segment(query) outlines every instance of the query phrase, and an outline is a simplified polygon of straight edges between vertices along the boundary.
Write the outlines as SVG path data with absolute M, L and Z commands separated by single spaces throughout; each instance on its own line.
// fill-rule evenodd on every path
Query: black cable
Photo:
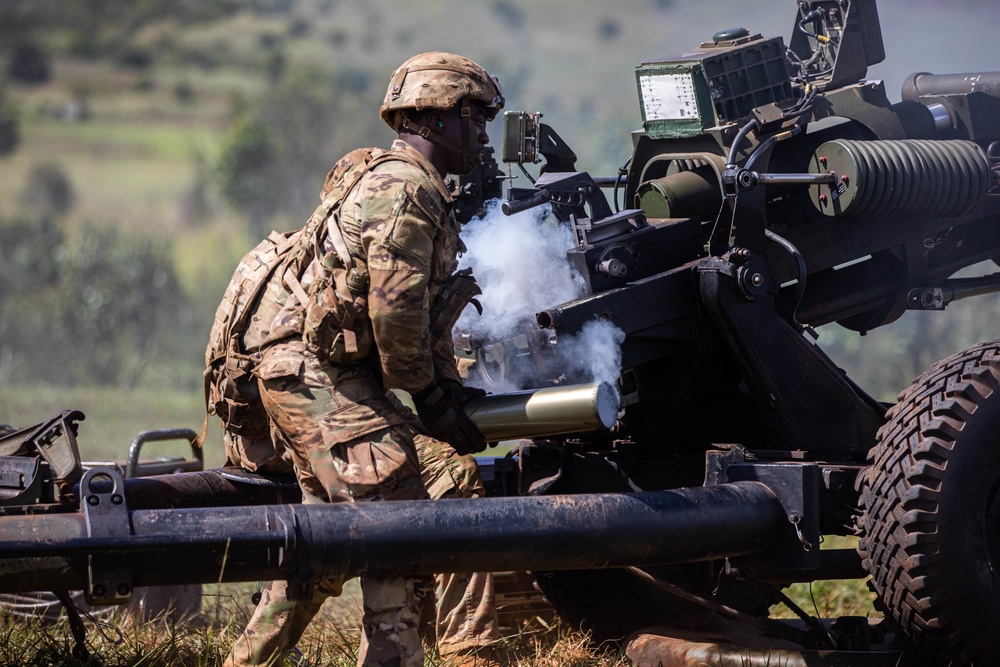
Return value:
M 799 30 L 808 36 L 813 38 L 822 43 L 827 43 L 830 41 L 828 37 L 822 36 L 816 33 L 811 32 L 805 28 L 805 23 L 817 21 L 823 19 L 823 13 L 818 10 L 813 10 L 804 16 L 797 24 Z
M 89 659 L 89 652 L 86 645 L 86 628 L 83 623 L 80 613 L 70 597 L 68 591 L 53 591 L 54 595 L 63 605 L 66 611 L 66 615 L 75 644 L 72 650 L 73 656 L 82 660 Z
M 793 81 L 795 81 L 801 85 L 808 83 L 808 75 L 805 64 L 798 55 L 791 48 L 786 48 L 786 60 L 795 68 L 799 75 L 791 77 Z
M 769 230 L 765 229 L 765 237 L 782 247 L 796 262 L 798 274 L 795 295 L 793 301 L 793 307 L 791 313 L 791 319 L 794 324 L 799 325 L 796 314 L 805 292 L 807 270 L 803 257 L 796 247 L 788 240 Z
M 727 160 L 727 166 L 736 164 L 735 161 L 739 146 L 751 131 L 756 131 L 759 127 L 759 123 L 755 118 L 752 119 L 741 128 L 732 143 Z
M 762 155 L 776 143 L 777 139 L 777 135 L 772 135 L 767 139 L 756 147 L 750 155 L 744 166 L 745 169 L 752 169 L 760 155 Z
M 536 181 L 527 170 L 522 163 L 518 162 L 518 166 L 531 183 L 533 186 Z
M 618 170 L 618 175 L 616 179 L 613 194 L 616 213 L 620 212 L 620 210 L 618 199 L 618 191 L 622 176 L 627 176 L 627 171 L 632 159 L 630 155 Z
M 805 94 L 783 113 L 783 118 L 787 119 L 801 115 L 812 108 L 812 104 L 815 100 L 817 93 L 816 89 L 807 83 L 805 86 Z

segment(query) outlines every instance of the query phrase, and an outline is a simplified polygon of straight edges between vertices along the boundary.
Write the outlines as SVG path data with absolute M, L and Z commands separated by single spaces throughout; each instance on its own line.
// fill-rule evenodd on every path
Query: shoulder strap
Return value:
M 325 231 L 344 267 L 348 269 L 353 267 L 354 261 L 339 226 L 328 224 L 329 219 L 336 215 L 346 198 L 358 184 L 363 176 L 379 165 L 392 160 L 402 160 L 420 167 L 411 157 L 400 151 L 381 151 L 375 149 L 369 153 L 370 159 L 360 163 L 354 168 L 346 171 L 342 177 L 343 187 L 330 186 L 326 191 L 326 195 L 309 221 L 317 223 L 310 239 L 315 245 L 315 252 L 320 252 L 319 243 Z
M 293 250 L 283 268 L 282 278 L 284 283 L 299 299 L 301 303 L 306 303 L 308 297 L 299 280 L 307 265 L 314 257 L 322 256 L 321 243 L 325 233 L 345 269 L 354 268 L 355 262 L 338 224 L 329 224 L 329 220 L 336 217 L 344 201 L 358 184 L 364 175 L 383 163 L 394 160 L 401 160 L 420 168 L 419 164 L 410 156 L 401 151 L 382 151 L 378 149 L 359 149 L 347 155 L 360 161 L 355 167 L 343 171 L 338 182 L 325 184 L 323 199 L 303 229 L 302 235 L 298 240 L 298 247 Z M 359 155 L 367 155 L 369 159 L 364 159 Z

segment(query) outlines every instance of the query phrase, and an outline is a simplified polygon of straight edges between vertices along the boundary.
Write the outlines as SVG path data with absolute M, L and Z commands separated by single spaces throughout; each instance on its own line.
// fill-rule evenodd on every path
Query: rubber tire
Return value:
M 997 559 L 1000 555 L 1000 361 L 1000 340 L 979 344 L 938 362 L 899 396 L 869 455 L 870 466 L 861 478 L 862 534 L 858 550 L 871 577 L 870 586 L 878 595 L 877 603 L 915 647 L 915 658 L 933 664 L 1000 664 L 1000 579 Z

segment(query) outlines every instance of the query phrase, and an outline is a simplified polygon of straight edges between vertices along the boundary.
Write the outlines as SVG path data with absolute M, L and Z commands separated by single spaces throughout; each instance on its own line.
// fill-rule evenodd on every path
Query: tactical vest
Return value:
M 272 343 L 299 335 L 314 353 L 340 365 L 355 363 L 368 355 L 374 345 L 367 314 L 367 271 L 363 261 L 351 256 L 337 223 L 337 215 L 345 198 L 367 172 L 382 162 L 394 159 L 410 160 L 403 153 L 359 148 L 341 159 L 328 175 L 322 201 L 303 228 L 294 232 L 272 233 L 240 261 L 217 310 L 206 351 L 205 392 L 207 412 L 219 418 L 225 431 L 228 462 L 253 470 L 272 467 L 279 458 L 270 437 L 269 419 L 261 403 L 254 374 L 263 348 Z M 293 293 L 299 304 L 290 317 L 276 318 Z M 306 288 L 300 282 L 308 269 L 313 273 Z M 324 239 L 328 239 L 334 251 L 324 252 Z

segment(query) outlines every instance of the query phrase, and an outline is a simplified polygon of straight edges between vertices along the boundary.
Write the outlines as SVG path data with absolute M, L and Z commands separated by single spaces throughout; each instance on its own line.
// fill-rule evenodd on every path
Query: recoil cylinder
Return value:
M 839 178 L 834 186 L 818 185 L 810 187 L 811 198 L 817 209 L 828 216 L 865 217 L 958 217 L 973 211 L 987 196 L 993 182 L 993 175 L 984 151 L 974 142 L 955 140 L 944 141 L 914 140 L 863 141 L 840 139 L 824 143 L 815 151 L 810 164 L 810 173 L 834 172 Z

